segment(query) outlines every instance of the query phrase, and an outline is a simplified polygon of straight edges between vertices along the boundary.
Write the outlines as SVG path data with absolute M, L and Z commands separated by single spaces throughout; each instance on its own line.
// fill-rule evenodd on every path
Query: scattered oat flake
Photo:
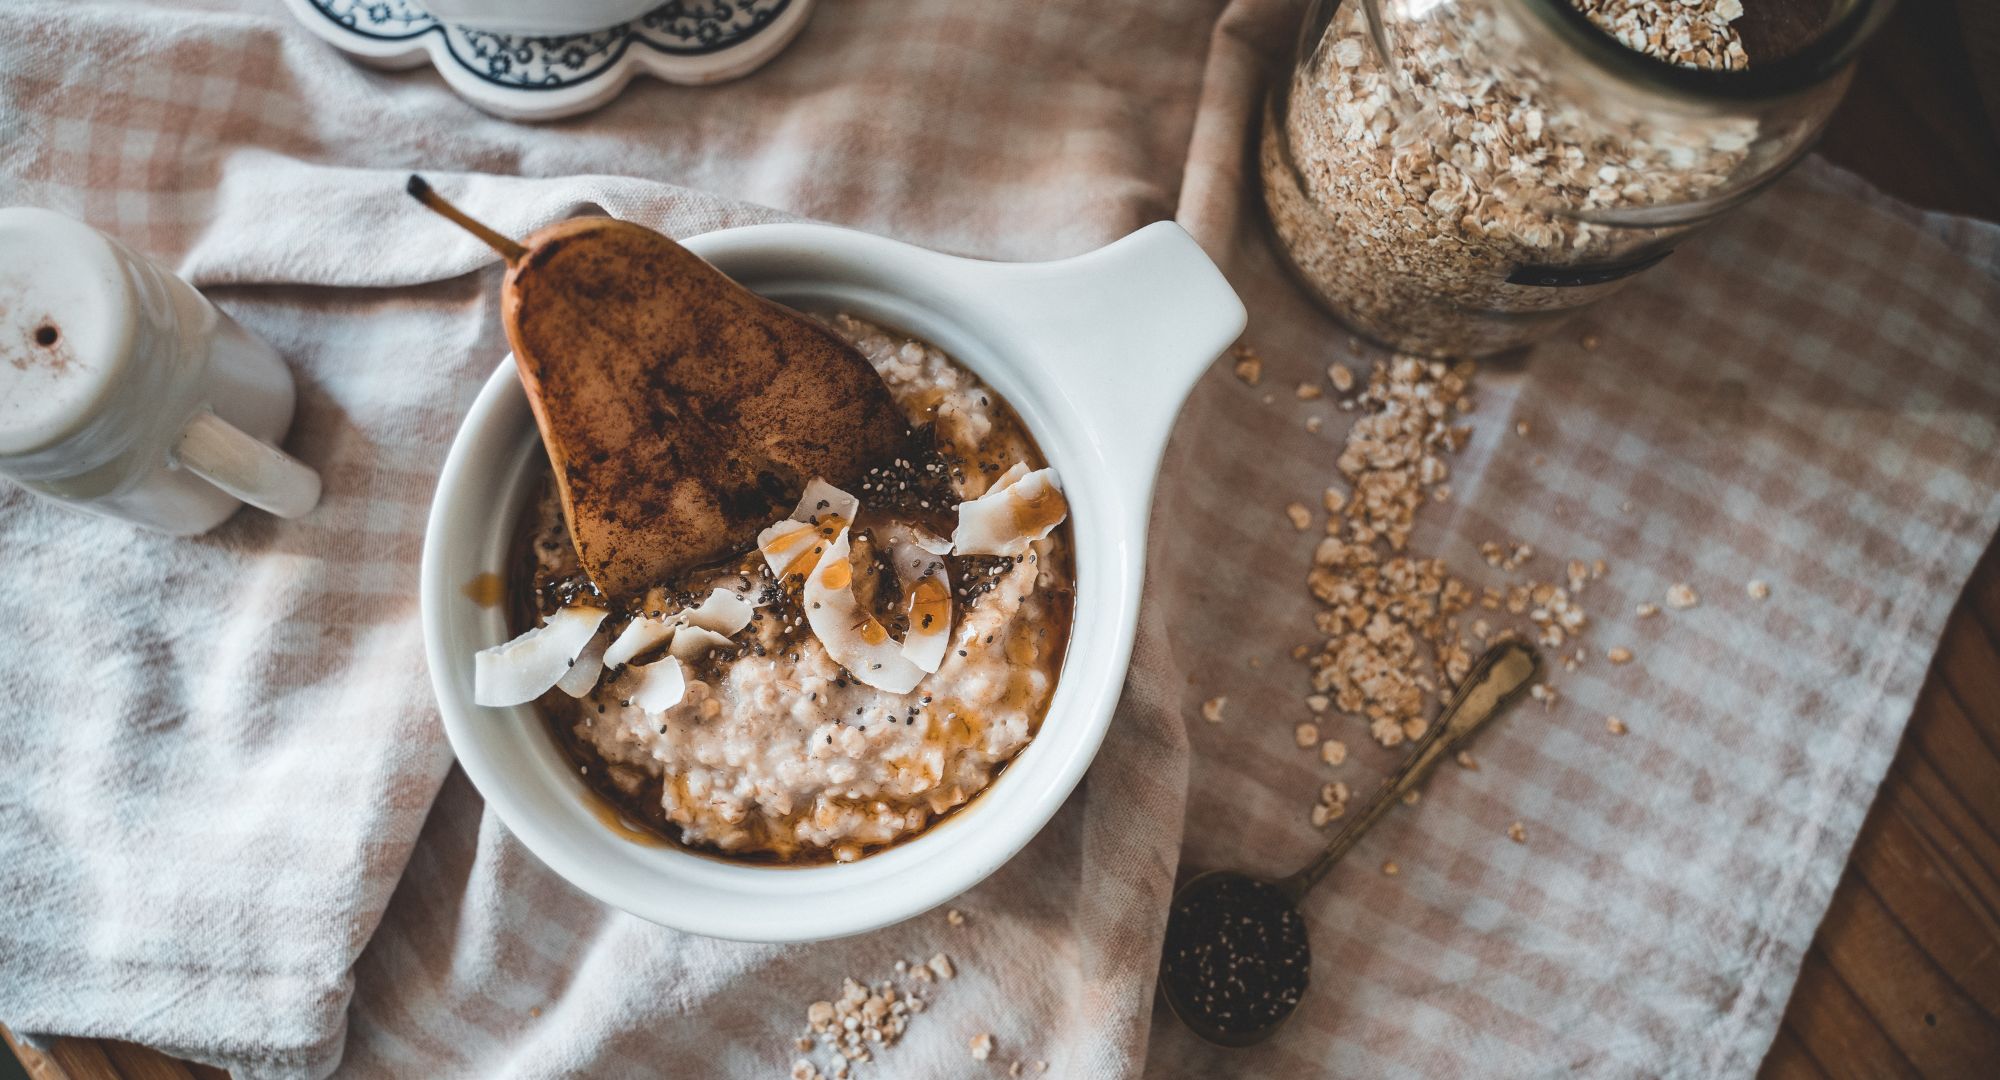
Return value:
M 1655 604 L 1648 602 L 1642 602 L 1636 605 L 1635 612 L 1638 617 L 1643 618 L 1649 618 L 1659 613 L 1659 607 Z
M 1301 748 L 1310 748 L 1318 742 L 1319 734 L 1317 725 L 1310 722 L 1298 724 L 1295 730 L 1295 744 Z
M 1614 735 L 1622 735 L 1626 734 L 1628 729 L 1626 724 L 1616 715 L 1607 717 L 1606 726 L 1608 732 Z
M 1699 599 L 1697 594 L 1693 588 L 1685 583 L 1677 583 L 1669 587 L 1666 594 L 1666 601 L 1669 607 L 1682 610 L 1694 607 L 1698 604 Z
M 1760 601 L 1768 598 L 1771 590 L 1767 582 L 1760 579 L 1752 579 L 1746 585 L 1746 592 L 1752 598 Z
M 1326 607 L 1314 617 L 1326 640 L 1311 660 L 1313 694 L 1329 699 L 1333 708 L 1365 719 L 1372 737 L 1387 747 L 1408 739 L 1405 723 L 1428 716 L 1438 687 L 1462 678 L 1472 659 L 1459 641 L 1450 621 L 1474 599 L 1473 591 L 1450 576 L 1442 560 L 1414 557 L 1405 552 L 1417 510 L 1449 476 L 1448 460 L 1469 433 L 1452 425 L 1453 408 L 1466 392 L 1473 367 L 1397 357 L 1376 365 L 1366 388 L 1354 400 L 1363 406 L 1336 464 L 1349 489 L 1328 489 L 1322 500 L 1329 510 L 1325 536 L 1314 551 L 1306 585 Z
M 927 965 L 930 971 L 942 980 L 948 980 L 954 977 L 955 970 L 951 962 L 945 954 L 939 953 L 931 958 Z
M 1309 433 L 1318 433 L 1321 429 L 1323 425 L 1323 418 L 1316 415 L 1307 417 L 1304 423 L 1305 430 Z
M 1261 379 L 1263 363 L 1260 357 L 1246 346 L 1239 345 L 1231 349 L 1236 358 L 1234 362 L 1234 372 L 1237 378 L 1246 384 L 1252 386 L 1258 385 Z
M 1622 646 L 1614 646 L 1607 651 L 1607 660 L 1616 665 L 1622 665 L 1630 662 L 1633 658 L 1633 654 L 1630 649 Z
M 1472 771 L 1478 771 L 1480 767 L 1477 760 L 1468 752 L 1462 750 L 1456 753 L 1456 762 L 1461 768 Z
M 1223 714 L 1227 701 L 1227 696 L 1215 696 L 1202 703 L 1201 712 L 1203 719 L 1210 723 L 1220 723 L 1223 718 Z
M 1016 1060 L 1011 1063 L 1008 1070 L 1009 1077 L 1020 1077 L 1023 1073 L 1023 1062 Z
M 1355 376 L 1352 370 L 1344 364 L 1336 362 L 1330 365 L 1327 370 L 1328 379 L 1337 391 L 1343 394 L 1350 392 L 1355 384 Z
M 1333 766 L 1343 764 L 1347 757 L 1347 748 L 1344 742 L 1336 739 L 1329 739 L 1320 745 L 1320 757 L 1324 763 Z
M 793 1064 L 793 1075 L 813 1080 L 847 1080 L 853 1066 L 874 1060 L 874 1054 L 895 1044 L 903 1036 L 912 1015 L 924 1011 L 925 1000 L 918 991 L 902 989 L 889 979 L 869 984 L 845 978 L 838 998 L 813 1002 L 807 1009 L 808 1031 L 793 1042 L 799 1053 L 811 1053 L 816 1041 L 835 1057 L 829 1071 L 823 1072 L 807 1057 Z M 899 974 L 906 970 L 921 983 L 932 982 L 932 970 L 920 964 L 913 966 L 899 960 L 895 968 Z
M 1404 805 L 1416 805 L 1420 800 L 1420 791 L 1416 789 L 1411 789 L 1402 796 L 1401 800 Z
M 1393 861 L 1385 861 L 1381 867 L 1381 873 L 1386 876 L 1397 876 L 1400 871 L 1398 865 Z
M 958 909 L 949 909 L 946 914 L 946 920 L 949 925 L 956 927 L 964 925 L 965 921 L 965 917 Z
M 1323 389 L 1316 384 L 1301 382 L 1295 389 L 1295 396 L 1300 400 L 1317 400 L 1323 396 Z
M 1286 506 L 1285 512 L 1294 528 L 1299 531 L 1304 531 L 1310 527 L 1312 520 L 1311 511 L 1300 502 L 1292 502 Z
M 1524 437 L 1528 436 L 1532 429 L 1529 421 L 1525 420 L 1516 421 L 1515 432 L 1517 436 Z
M 1470 436 L 1472 366 L 1396 356 L 1376 364 L 1357 393 L 1338 404 L 1356 415 L 1336 463 L 1343 484 L 1324 489 L 1324 534 L 1314 549 L 1305 584 L 1322 606 L 1313 617 L 1323 642 L 1307 656 L 1311 677 L 1306 703 L 1324 729 L 1326 713 L 1354 717 L 1381 746 L 1393 748 L 1423 736 L 1437 707 L 1467 674 L 1479 648 L 1507 640 L 1531 640 L 1557 654 L 1581 656 L 1590 620 L 1578 598 L 1587 584 L 1602 576 L 1602 562 L 1562 559 L 1555 582 L 1524 580 L 1537 553 L 1533 545 L 1516 539 L 1486 541 L 1479 554 L 1511 579 L 1475 587 L 1453 575 L 1445 560 L 1414 553 L 1411 541 L 1420 508 L 1446 497 L 1454 457 Z M 1337 818 L 1344 808 L 1323 798 L 1311 815 L 1316 826 Z M 1553 687 L 1537 683 L 1533 695 L 1551 709 L 1557 698 Z M 1460 617 L 1475 611 L 1470 637 Z
M 1515 821 L 1508 827 L 1507 834 L 1510 839 L 1516 843 L 1525 843 L 1527 838 L 1524 825 L 1520 821 Z
M 971 1056 L 977 1061 L 987 1061 L 993 1049 L 993 1037 L 988 1033 L 980 1033 L 971 1037 L 968 1043 Z

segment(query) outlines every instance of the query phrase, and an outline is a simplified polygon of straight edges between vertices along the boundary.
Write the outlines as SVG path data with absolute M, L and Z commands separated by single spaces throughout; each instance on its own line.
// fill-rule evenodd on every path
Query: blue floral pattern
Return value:
M 348 31 L 381 40 L 408 40 L 433 31 L 441 33 L 454 60 L 471 74 L 498 86 L 528 90 L 565 88 L 586 82 L 608 71 L 634 45 L 671 55 L 696 56 L 719 52 L 741 44 L 769 27 L 793 0 L 669 0 L 633 22 L 593 33 L 555 36 L 507 35 L 442 23 L 413 0 L 308 0 L 321 15 Z
M 325 17 L 348 30 L 368 36 L 389 40 L 413 38 L 440 25 L 437 19 L 410 0 L 311 0 L 312 4 Z

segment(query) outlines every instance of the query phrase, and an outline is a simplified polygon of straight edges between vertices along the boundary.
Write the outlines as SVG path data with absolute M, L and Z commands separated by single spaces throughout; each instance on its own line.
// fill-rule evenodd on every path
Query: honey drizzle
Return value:
M 919 580 L 910 591 L 906 612 L 909 622 L 909 637 L 918 637 L 944 633 L 949 630 L 950 610 L 950 593 L 936 576 L 932 575 Z
M 844 559 L 835 561 L 819 572 L 820 582 L 825 589 L 836 591 L 848 588 L 852 581 L 852 570 L 850 564 Z
M 1017 483 L 1009 488 L 1012 515 L 1017 535 L 1031 537 L 1043 534 L 1067 515 L 1067 504 L 1061 492 L 1051 483 L 1042 483 L 1039 495 L 1025 496 L 1020 494 L 1021 485 Z
M 764 552 L 780 554 L 805 537 L 816 536 L 823 541 L 832 541 L 850 524 L 847 519 L 837 514 L 824 514 L 813 528 L 800 529 L 773 539 L 763 547 Z M 827 546 L 825 542 L 819 542 L 792 559 L 779 576 L 781 581 L 790 582 L 795 576 L 801 580 L 815 570 Z

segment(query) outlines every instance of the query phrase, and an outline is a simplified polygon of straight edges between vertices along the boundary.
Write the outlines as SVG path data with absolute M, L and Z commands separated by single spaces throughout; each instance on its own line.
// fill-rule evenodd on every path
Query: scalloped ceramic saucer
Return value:
M 594 32 L 556 36 L 504 34 L 441 22 L 414 0 L 284 0 L 294 14 L 308 29 L 355 59 L 379 68 L 410 69 L 428 61 L 457 93 L 481 109 L 513 120 L 551 120 L 591 110 L 615 98 L 636 75 L 645 74 L 671 83 L 700 85 L 746 76 L 781 51 L 800 31 L 815 0 L 670 0 L 631 22 Z

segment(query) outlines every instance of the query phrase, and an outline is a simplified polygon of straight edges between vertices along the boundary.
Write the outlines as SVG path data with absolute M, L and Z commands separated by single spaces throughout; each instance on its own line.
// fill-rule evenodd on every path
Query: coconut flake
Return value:
M 681 661 L 677 657 L 669 656 L 650 664 L 633 667 L 627 687 L 627 702 L 650 715 L 660 713 L 678 704 L 685 696 L 686 680 Z
M 836 516 L 846 523 L 853 522 L 859 510 L 859 499 L 816 476 L 808 484 L 790 519 L 816 525 L 830 516 Z
M 987 487 L 985 494 L 989 495 L 1004 489 L 1028 474 L 1029 468 L 1025 462 L 1016 462 L 996 477 Z
M 1067 505 L 1054 469 L 1027 471 L 1019 463 L 1002 475 L 984 495 L 958 505 L 958 525 L 952 539 L 954 550 L 961 555 L 1018 556 L 1025 553 L 1030 543 L 1045 537 L 1066 518 Z
M 943 556 L 951 554 L 953 550 L 953 543 L 949 538 L 941 537 L 917 526 L 908 526 L 910 542 L 923 551 L 936 556 Z
M 740 631 L 749 624 L 754 612 L 753 605 L 734 592 L 723 588 L 715 588 L 699 606 L 685 611 L 682 616 L 688 625 L 717 633 L 727 638 Z
M 836 528 L 826 525 L 818 526 L 786 519 L 760 532 L 759 547 L 774 576 L 781 582 L 794 575 L 809 575 L 817 564 L 834 532 L 844 528 L 845 523 Z
M 688 625 L 680 628 L 675 634 L 670 650 L 672 656 L 684 662 L 690 662 L 706 655 L 710 650 L 718 648 L 726 649 L 732 647 L 733 643 L 729 637 L 699 626 Z
M 608 667 L 617 667 L 628 663 L 634 657 L 661 644 L 673 635 L 680 622 L 677 618 L 643 616 L 632 619 L 605 651 L 601 662 Z
M 904 655 L 903 648 L 873 616 L 861 608 L 852 591 L 852 571 L 848 530 L 843 527 L 825 550 L 814 570 L 807 575 L 802 598 L 809 625 L 832 659 L 843 666 L 861 682 L 889 693 L 908 694 L 927 673 Z
M 902 590 L 908 626 L 901 648 L 902 655 L 926 673 L 936 673 L 947 653 L 953 612 L 951 583 L 944 558 L 925 544 L 925 538 L 936 539 L 914 528 L 898 530 L 889 537 L 891 559 Z
M 531 701 L 550 690 L 570 671 L 571 667 L 609 613 L 603 608 L 578 606 L 558 609 L 541 625 L 502 645 L 479 651 L 475 656 L 475 703 L 488 706 L 509 706 Z
M 565 674 L 556 683 L 556 688 L 573 698 L 582 698 L 594 688 L 605 666 L 603 659 L 607 645 L 606 636 L 602 633 L 594 633 L 590 640 L 578 655 Z

